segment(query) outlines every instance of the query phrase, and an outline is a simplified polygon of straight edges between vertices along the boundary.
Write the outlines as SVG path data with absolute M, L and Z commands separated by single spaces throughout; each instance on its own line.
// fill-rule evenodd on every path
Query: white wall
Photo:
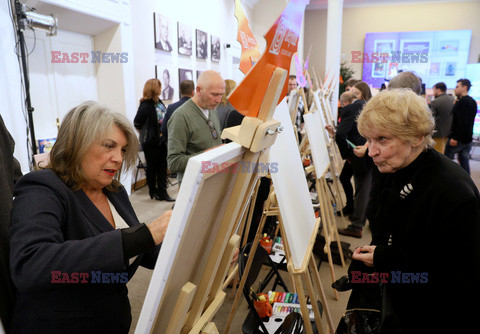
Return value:
M 26 134 L 27 123 L 26 120 L 26 114 L 24 110 L 24 98 L 21 92 L 21 83 L 20 68 L 15 51 L 15 43 L 13 26 L 12 26 L 8 4 L 9 1 L 0 1 L 0 37 L 0 99 L 3 105 L 0 109 L 0 113 L 5 122 L 7 128 L 12 135 L 16 143 L 14 156 L 19 160 L 24 173 L 29 171 L 28 152 L 31 147 L 27 147 Z
M 477 63 L 480 55 L 480 25 L 477 20 L 480 12 L 480 1 L 450 2 L 442 2 L 437 3 L 409 4 L 396 3 L 392 5 L 386 5 L 371 7 L 356 7 L 344 8 L 342 27 L 342 52 L 345 56 L 345 59 L 355 72 L 355 77 L 361 79 L 362 73 L 362 63 L 351 64 L 351 51 L 359 50 L 363 52 L 364 46 L 365 33 L 372 32 L 417 31 L 450 30 L 472 29 L 472 38 L 468 63 Z M 311 10 L 306 12 L 305 45 L 313 43 L 311 63 L 316 68 L 320 81 L 325 74 L 325 68 L 326 38 L 326 26 L 327 10 Z
M 135 90 L 137 107 L 142 94 L 143 86 L 148 79 L 155 77 L 155 65 L 171 68 L 171 85 L 176 91 L 176 97 L 173 101 L 178 100 L 178 67 L 192 69 L 194 73 L 194 82 L 196 79 L 196 70 L 214 69 L 220 72 L 225 79 L 232 79 L 234 75 L 231 53 L 224 48 L 224 44 L 240 45 L 237 41 L 237 21 L 234 15 L 235 9 L 235 0 L 205 0 L 201 1 L 193 0 L 176 1 L 166 0 L 146 0 L 132 2 L 132 14 L 133 40 L 135 64 Z M 169 35 L 173 51 L 169 53 L 154 49 L 154 32 L 153 15 L 154 11 L 170 19 Z M 179 55 L 177 49 L 177 21 L 190 25 L 193 39 L 193 54 L 189 57 Z M 195 28 L 208 33 L 208 56 L 206 60 L 197 59 L 195 53 Z M 220 37 L 221 46 L 221 59 L 219 63 L 211 62 L 210 57 L 210 38 L 211 34 Z M 251 9 L 242 4 L 246 16 L 251 20 Z M 161 81 L 160 72 L 158 77 Z

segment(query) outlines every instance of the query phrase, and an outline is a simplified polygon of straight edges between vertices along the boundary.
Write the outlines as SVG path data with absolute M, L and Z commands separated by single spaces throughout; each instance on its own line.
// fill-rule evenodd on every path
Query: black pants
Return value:
M 353 187 L 351 181 L 351 179 L 353 175 L 353 169 L 351 164 L 347 161 L 345 161 L 343 168 L 339 177 L 339 179 L 343 187 L 346 198 L 346 206 L 353 206 L 354 204 L 354 194 Z
M 167 171 L 167 148 L 166 143 L 163 142 L 159 145 L 144 145 L 143 148 L 147 165 L 146 174 L 147 184 L 149 188 L 149 193 L 151 194 L 155 193 L 162 194 L 166 192 L 167 176 L 166 169 Z

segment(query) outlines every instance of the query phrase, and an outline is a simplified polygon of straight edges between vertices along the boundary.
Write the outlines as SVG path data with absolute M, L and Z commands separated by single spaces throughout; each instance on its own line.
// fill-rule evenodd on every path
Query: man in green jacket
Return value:
M 182 180 L 189 158 L 202 152 L 212 147 L 222 144 L 220 136 L 220 125 L 216 109 L 225 91 L 225 84 L 223 79 L 219 73 L 213 70 L 209 70 L 202 73 L 197 80 L 196 93 L 193 97 L 177 109 L 172 115 L 167 125 L 168 129 L 168 151 L 167 162 L 169 170 L 173 173 L 177 173 L 177 177 L 180 185 Z

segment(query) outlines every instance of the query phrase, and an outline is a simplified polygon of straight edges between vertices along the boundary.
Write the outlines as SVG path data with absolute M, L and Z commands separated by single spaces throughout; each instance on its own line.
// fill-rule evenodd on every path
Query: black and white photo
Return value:
M 173 50 L 170 42 L 171 38 L 170 31 L 170 20 L 166 17 L 158 13 L 154 13 L 154 18 L 155 40 L 155 48 L 163 51 L 170 52 Z
M 206 32 L 196 29 L 196 57 L 200 59 L 205 59 L 207 58 L 208 48 L 208 36 Z
M 192 56 L 192 29 L 191 27 L 180 22 L 178 22 L 178 53 L 182 55 Z

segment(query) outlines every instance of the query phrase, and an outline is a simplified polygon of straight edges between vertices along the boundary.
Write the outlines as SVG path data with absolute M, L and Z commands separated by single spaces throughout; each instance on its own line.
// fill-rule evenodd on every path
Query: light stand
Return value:
M 17 19 L 17 31 L 20 50 L 22 63 L 22 69 L 25 86 L 26 104 L 28 116 L 28 125 L 31 139 L 32 159 L 32 166 L 34 166 L 34 155 L 37 154 L 37 148 L 34 128 L 33 115 L 34 109 L 31 104 L 29 76 L 28 74 L 27 59 L 28 55 L 26 54 L 25 39 L 23 31 L 27 28 L 35 29 L 33 28 L 47 30 L 47 36 L 55 36 L 57 32 L 58 20 L 53 16 L 48 16 L 35 13 L 30 11 L 26 12 L 26 6 L 22 4 L 17 0 L 15 0 L 15 12 Z

